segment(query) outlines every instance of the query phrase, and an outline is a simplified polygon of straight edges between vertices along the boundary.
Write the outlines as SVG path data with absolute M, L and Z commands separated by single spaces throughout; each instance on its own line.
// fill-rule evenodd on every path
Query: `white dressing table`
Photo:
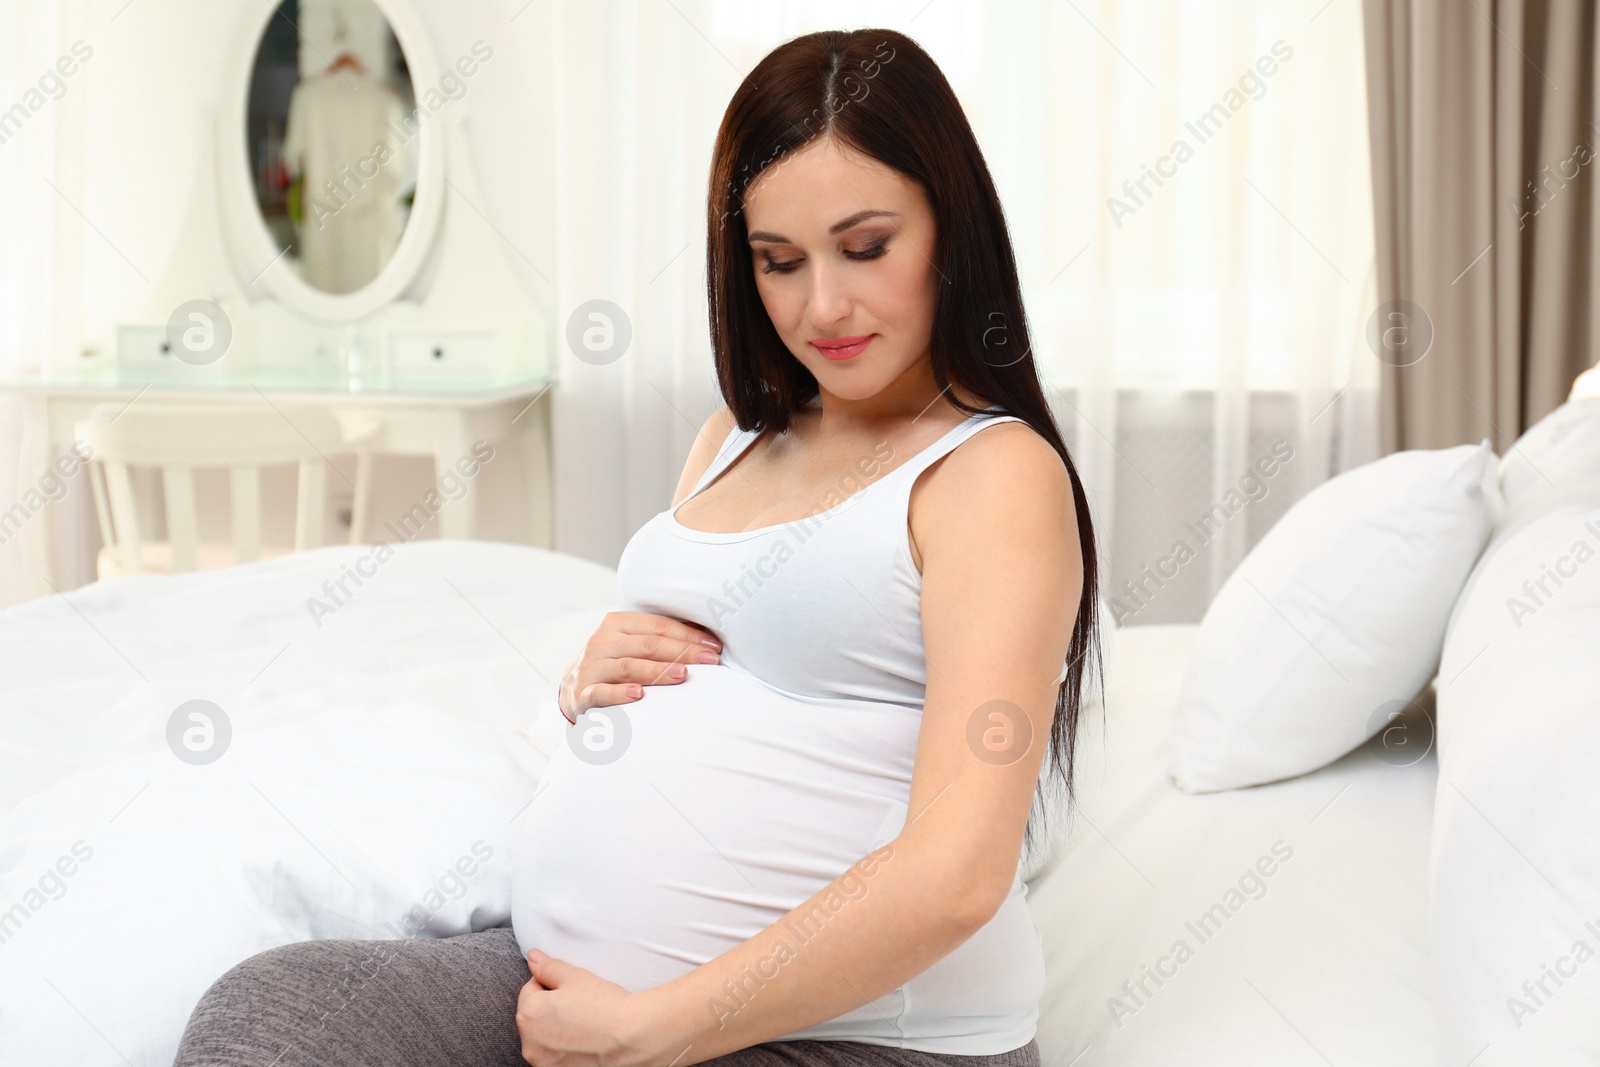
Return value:
M 530 505 L 524 526 L 530 531 L 529 544 L 551 548 L 550 389 L 544 379 L 529 377 L 463 385 L 374 385 L 352 390 L 349 383 L 310 375 L 252 373 L 247 379 L 219 376 L 203 382 L 121 373 L 108 368 L 46 378 L 0 379 L 0 390 L 23 395 L 28 407 L 22 485 L 35 487 L 74 440 L 74 426 L 99 403 L 134 404 L 146 399 L 214 406 L 224 404 L 285 408 L 317 406 L 335 415 L 351 444 L 370 454 L 426 456 L 434 461 L 436 478 L 452 468 L 480 439 L 518 454 Z M 56 537 L 52 503 L 47 502 L 22 525 L 34 594 L 43 597 L 61 586 L 54 558 Z M 465 489 L 442 495 L 453 500 L 438 512 L 439 535 L 448 538 L 476 538 L 480 498 L 475 479 L 464 479 Z M 370 538 L 393 540 L 381 527 L 386 515 L 356 516 L 354 525 Z M 66 492 L 87 492 L 87 474 L 80 470 Z

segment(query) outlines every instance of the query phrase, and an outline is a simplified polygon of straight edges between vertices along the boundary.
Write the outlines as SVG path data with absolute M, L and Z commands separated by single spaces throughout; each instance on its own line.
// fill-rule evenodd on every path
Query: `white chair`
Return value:
M 138 574 L 173 573 L 227 566 L 321 546 L 325 513 L 327 456 L 350 450 L 333 415 L 316 408 L 276 409 L 218 403 L 206 406 L 139 401 L 131 404 L 100 404 L 76 426 L 76 435 L 91 447 L 90 478 L 104 546 L 96 559 L 100 579 Z M 262 543 L 260 468 L 281 464 L 299 465 L 294 544 Z M 228 468 L 231 488 L 231 545 L 199 541 L 194 476 L 195 468 Z M 155 467 L 162 471 L 167 533 L 166 542 L 143 542 L 130 467 Z M 365 487 L 358 486 L 356 500 L 364 512 Z

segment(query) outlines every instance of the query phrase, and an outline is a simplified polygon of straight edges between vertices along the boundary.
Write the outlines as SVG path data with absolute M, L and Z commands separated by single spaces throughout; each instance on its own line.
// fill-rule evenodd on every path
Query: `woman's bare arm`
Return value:
M 980 433 L 942 460 L 919 496 L 916 536 L 923 569 L 922 610 L 928 681 L 906 824 L 900 835 L 760 934 L 671 982 L 631 997 L 641 1061 L 685 1067 L 837 1017 L 896 989 L 964 942 L 994 915 L 1010 890 L 1055 708 L 1057 679 L 1068 646 L 1083 578 L 1070 483 L 1056 453 L 1027 426 L 1005 423 Z M 994 756 L 1009 716 L 1014 760 Z M 992 746 L 979 751 L 968 740 L 973 719 Z

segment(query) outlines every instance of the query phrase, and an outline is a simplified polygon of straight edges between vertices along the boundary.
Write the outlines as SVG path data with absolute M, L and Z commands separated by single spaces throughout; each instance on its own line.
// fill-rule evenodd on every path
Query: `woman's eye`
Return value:
M 861 251 L 854 251 L 846 250 L 844 254 L 851 259 L 860 261 L 876 259 L 885 254 L 887 241 L 880 241 L 879 243 Z M 800 265 L 801 260 L 777 261 L 768 256 L 766 260 L 766 265 L 761 268 L 763 273 L 790 273 Z

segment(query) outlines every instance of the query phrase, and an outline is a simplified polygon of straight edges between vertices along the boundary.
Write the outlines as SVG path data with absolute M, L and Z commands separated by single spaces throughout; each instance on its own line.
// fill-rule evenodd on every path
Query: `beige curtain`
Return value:
M 1385 453 L 1404 448 L 1438 448 L 1490 438 L 1501 452 L 1530 424 L 1564 401 L 1576 375 L 1595 362 L 1600 255 L 1595 169 L 1600 163 L 1595 74 L 1597 19 L 1593 0 L 1364 0 L 1379 303 L 1368 331 L 1382 364 L 1380 416 Z

